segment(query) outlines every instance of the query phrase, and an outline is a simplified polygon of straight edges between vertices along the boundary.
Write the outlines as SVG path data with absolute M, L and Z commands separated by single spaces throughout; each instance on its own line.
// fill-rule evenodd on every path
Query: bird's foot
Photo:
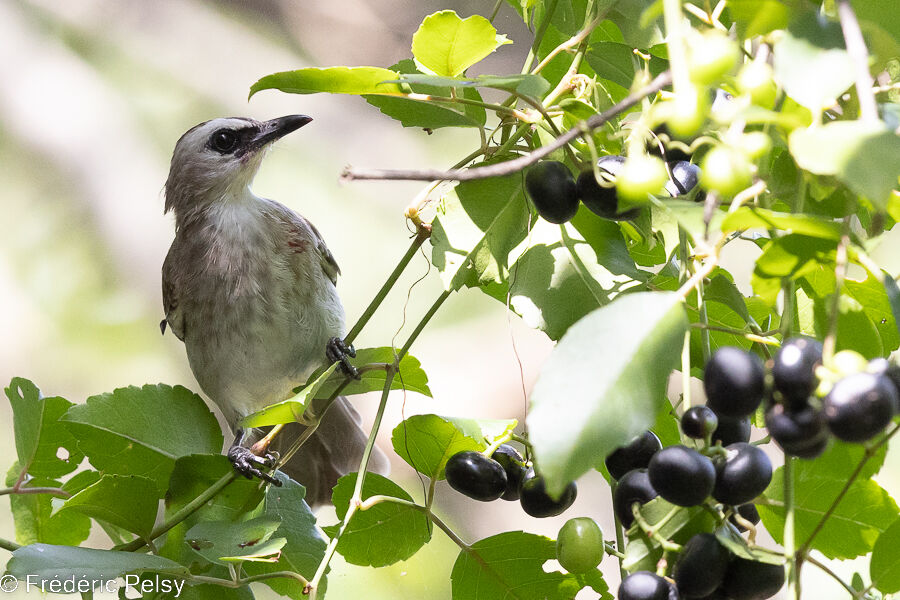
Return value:
M 236 471 L 248 479 L 256 477 L 279 487 L 283 484 L 273 476 L 263 471 L 260 467 L 270 469 L 274 467 L 278 457 L 277 453 L 272 452 L 267 453 L 263 456 L 258 456 L 249 449 L 241 446 L 232 446 L 228 451 L 227 456 Z
M 348 376 L 356 380 L 360 379 L 359 371 L 351 364 L 349 358 L 356 357 L 356 352 L 352 344 L 347 344 L 339 337 L 332 337 L 326 346 L 326 356 L 330 362 L 340 362 L 342 371 Z

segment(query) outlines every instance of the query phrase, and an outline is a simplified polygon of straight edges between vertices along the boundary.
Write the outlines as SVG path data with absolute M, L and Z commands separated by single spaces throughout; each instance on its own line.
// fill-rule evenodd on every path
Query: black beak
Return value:
M 313 120 L 311 117 L 304 115 L 290 115 L 270 120 L 262 123 L 259 130 L 253 138 L 247 143 L 246 151 L 252 152 L 258 150 L 288 134 L 304 126 Z

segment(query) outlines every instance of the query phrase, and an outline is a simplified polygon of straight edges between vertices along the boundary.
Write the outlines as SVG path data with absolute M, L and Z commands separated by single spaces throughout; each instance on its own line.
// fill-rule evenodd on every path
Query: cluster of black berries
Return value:
M 883 358 L 867 362 L 859 353 L 844 350 L 835 354 L 830 370 L 822 367 L 822 344 L 810 338 L 799 337 L 786 340 L 771 361 L 771 385 L 767 387 L 765 367 L 757 356 L 735 347 L 723 347 L 712 356 L 706 367 L 704 384 L 707 396 L 707 406 L 719 418 L 743 419 L 755 412 L 765 398 L 765 424 L 770 436 L 786 454 L 808 459 L 814 458 L 823 453 L 832 437 L 849 442 L 864 442 L 881 432 L 900 411 L 900 369 Z
M 619 587 L 618 600 L 645 600 L 710 599 L 719 598 L 733 600 L 757 600 L 769 598 L 776 594 L 785 582 L 784 568 L 780 565 L 751 560 L 733 555 L 710 532 L 694 535 L 685 545 L 673 570 L 672 582 L 654 573 L 647 571 L 638 571 L 627 576 Z
M 516 449 L 504 443 L 496 449 L 490 457 L 476 451 L 465 451 L 454 454 L 448 461 L 445 468 L 446 479 L 453 489 L 473 499 L 486 502 L 502 498 L 509 501 L 519 500 L 524 511 L 531 516 L 540 518 L 560 515 L 571 506 L 577 496 L 577 487 L 574 481 L 568 484 L 559 498 L 555 499 L 547 493 L 544 480 L 540 475 L 536 474 L 533 467 L 528 466 Z
M 527 171 L 525 179 L 525 188 L 539 215 L 548 222 L 559 224 L 567 222 L 576 215 L 580 201 L 591 211 L 602 218 L 613 220 L 632 220 L 640 213 L 640 206 L 621 210 L 615 182 L 625 163 L 625 156 L 609 155 L 598 159 L 597 167 L 604 176 L 609 178 L 609 186 L 599 185 L 592 169 L 585 170 L 576 179 L 563 163 L 556 161 L 542 161 Z M 673 197 L 687 194 L 697 186 L 700 176 L 700 168 L 684 159 L 668 163 L 668 169 L 671 176 L 665 184 L 665 190 Z

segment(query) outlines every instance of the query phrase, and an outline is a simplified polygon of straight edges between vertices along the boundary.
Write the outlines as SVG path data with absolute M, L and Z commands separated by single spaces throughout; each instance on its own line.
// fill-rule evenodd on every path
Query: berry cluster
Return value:
M 649 194 L 661 194 L 665 192 L 674 197 L 686 194 L 695 188 L 700 180 L 700 168 L 685 160 L 671 161 L 668 165 L 668 172 L 662 160 L 653 156 L 644 156 L 628 159 L 623 156 L 610 155 L 599 158 L 596 166 L 607 185 L 602 185 L 598 182 L 593 169 L 584 170 L 576 180 L 567 167 L 559 161 L 542 161 L 528 171 L 525 178 L 525 188 L 539 215 L 549 222 L 558 224 L 565 223 L 575 216 L 580 202 L 596 215 L 611 220 L 631 220 L 638 216 Z M 625 208 L 620 198 L 628 198 L 630 202 Z
M 577 485 L 571 481 L 556 500 L 547 493 L 544 480 L 523 458 L 516 449 L 505 443 L 496 449 L 490 457 L 476 451 L 465 451 L 454 454 L 447 462 L 445 472 L 447 481 L 453 489 L 473 499 L 481 501 L 492 501 L 498 499 L 513 501 L 518 500 L 525 512 L 531 516 L 541 518 L 559 515 L 571 506 L 577 496 Z

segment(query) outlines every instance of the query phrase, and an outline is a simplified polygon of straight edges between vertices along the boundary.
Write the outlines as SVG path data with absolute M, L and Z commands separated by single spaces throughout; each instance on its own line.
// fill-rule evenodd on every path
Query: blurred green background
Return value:
M 199 390 L 189 370 L 181 343 L 171 335 L 161 336 L 160 267 L 173 235 L 172 218 L 162 214 L 162 190 L 173 145 L 184 130 L 211 117 L 234 115 L 266 119 L 293 113 L 310 114 L 315 121 L 278 144 L 264 163 L 255 186 L 258 194 L 279 200 L 310 218 L 321 230 L 344 272 L 339 287 L 352 324 L 407 247 L 410 235 L 402 214 L 422 186 L 416 183 L 380 182 L 341 184 L 338 176 L 345 165 L 404 168 L 449 166 L 479 143 L 476 130 L 406 130 L 357 97 L 261 93 L 247 102 L 248 87 L 265 74 L 307 66 L 356 65 L 388 66 L 408 56 L 411 36 L 427 13 L 451 7 L 464 16 L 490 13 L 494 2 L 447 0 L 331 0 L 327 2 L 159 0 L 1 0 L 0 5 L 0 215 L 0 383 L 18 375 L 31 379 L 48 395 L 61 395 L 75 402 L 118 387 L 163 382 Z M 551 346 L 543 334 L 527 330 L 498 303 L 474 291 L 453 296 L 413 349 L 430 376 L 434 400 L 395 394 L 379 442 L 390 455 L 390 431 L 405 416 L 419 412 L 506 418 L 523 416 L 525 396 Z M 449 598 L 449 575 L 457 548 L 438 532 L 413 561 L 378 570 L 350 567 L 337 560 L 329 578 L 329 598 Z M 539 520 L 525 516 L 516 504 L 475 504 L 441 486 L 438 510 L 470 541 L 512 528 L 554 536 L 566 517 L 594 516 L 611 538 L 613 530 L 607 488 L 596 472 L 580 481 L 579 500 L 562 518 Z M 409 289 L 428 269 L 426 259 L 418 256 L 356 346 L 388 345 L 405 321 L 407 333 L 441 290 L 435 274 Z M 504 2 L 494 25 L 515 41 L 477 65 L 476 72 L 518 72 L 531 38 L 518 17 Z M 5 473 L 15 458 L 9 404 L 0 401 L 0 471 Z M 394 455 L 394 474 L 416 498 L 422 495 L 419 479 Z M 0 537 L 14 537 L 7 499 L 0 500 Z M 614 561 L 606 559 L 602 567 L 613 587 L 619 578 Z M 360 398 L 356 406 L 371 420 L 375 399 Z M 731 256 L 729 261 L 747 276 L 747 257 Z M 894 273 L 900 267 L 890 251 L 879 256 Z M 817 598 L 841 597 L 830 584 Z M 896 452 L 883 473 L 898 473 Z M 319 513 L 322 525 L 335 522 L 328 510 Z M 275 595 L 261 585 L 255 589 L 261 598 Z M 89 543 L 107 543 L 97 530 Z M 897 478 L 882 483 L 897 490 Z

